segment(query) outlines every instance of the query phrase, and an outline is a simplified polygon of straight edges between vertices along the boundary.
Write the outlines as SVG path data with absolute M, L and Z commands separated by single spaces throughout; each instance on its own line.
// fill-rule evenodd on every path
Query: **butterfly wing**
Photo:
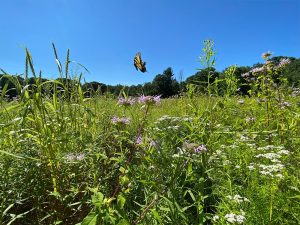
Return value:
M 138 70 L 139 70 L 144 73 L 145 71 L 146 73 L 146 66 L 145 68 L 146 62 L 143 62 L 141 58 L 141 53 L 139 52 L 135 55 L 134 60 L 134 65 L 137 71 Z
M 136 69 L 136 70 L 141 69 L 141 55 L 138 51 L 138 54 L 137 52 L 134 58 L 134 65 Z

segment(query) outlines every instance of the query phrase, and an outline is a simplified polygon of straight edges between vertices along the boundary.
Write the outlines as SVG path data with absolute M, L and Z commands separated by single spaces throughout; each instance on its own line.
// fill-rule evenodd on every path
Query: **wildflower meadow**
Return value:
M 2 87 L 0 106 L 0 225 L 23 224 L 139 225 L 242 224 L 300 224 L 300 92 L 286 84 L 285 67 L 291 62 L 287 58 L 277 63 L 270 61 L 271 51 L 263 54 L 264 63 L 242 75 L 250 89 L 246 95 L 237 94 L 237 81 L 233 75 L 235 65 L 226 70 L 224 78 L 211 81 L 209 73 L 205 92 L 199 92 L 196 84 L 190 84 L 177 96 L 170 98 L 154 95 L 129 96 L 123 89 L 117 98 L 103 94 L 86 95 L 80 84 L 82 80 L 81 73 L 69 80 L 69 52 L 64 66 L 56 57 L 59 73 L 68 83 L 57 80 L 44 80 L 35 70 L 30 52 L 26 49 L 26 61 L 24 77 L 24 84 L 4 71 L 1 79 L 7 78 L 13 85 L 18 97 L 7 100 L 8 85 Z M 201 59 L 208 68 L 216 63 L 212 58 L 211 43 L 207 42 L 206 54 Z M 30 76 L 34 78 L 34 84 L 27 84 Z M 226 84 L 220 93 L 219 84 Z

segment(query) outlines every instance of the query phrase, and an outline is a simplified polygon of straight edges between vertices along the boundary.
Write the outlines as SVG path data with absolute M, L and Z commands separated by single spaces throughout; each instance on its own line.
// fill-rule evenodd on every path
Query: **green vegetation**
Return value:
M 0 81 L 7 80 L 2 87 L 0 107 L 0 171 L 0 224 L 116 224 L 120 225 L 133 224 L 188 224 L 300 224 L 300 179 L 299 175 L 300 149 L 300 89 L 291 89 L 286 73 L 292 63 L 285 59 L 274 60 L 269 53 L 264 54 L 265 63 L 254 69 L 246 69 L 234 66 L 229 68 L 220 76 L 214 77 L 210 62 L 205 70 L 208 79 L 207 83 L 188 82 L 183 93 L 176 98 L 162 99 L 158 96 L 141 96 L 137 98 L 129 96 L 124 88 L 120 91 L 118 101 L 99 89 L 94 92 L 85 90 L 80 84 L 81 76 L 76 79 L 69 79 L 68 69 L 70 62 L 68 53 L 64 69 L 58 58 L 59 80 L 44 80 L 35 72 L 30 54 L 26 51 L 26 61 L 25 78 L 7 75 L 4 71 Z M 178 88 L 169 69 L 155 79 L 158 90 L 163 90 L 159 84 L 164 77 L 172 83 L 169 87 Z M 12 90 L 17 98 L 8 102 L 5 95 Z M 213 57 L 213 48 L 206 48 L 203 57 L 209 55 Z M 235 95 L 239 87 L 247 91 L 247 95 Z M 235 74 L 243 74 L 242 81 Z

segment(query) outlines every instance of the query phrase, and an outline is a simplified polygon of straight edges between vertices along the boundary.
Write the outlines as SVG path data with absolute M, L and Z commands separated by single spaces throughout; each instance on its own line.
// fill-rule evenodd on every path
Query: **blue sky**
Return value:
M 58 78 L 57 70 L 51 44 L 55 42 L 60 59 L 64 61 L 66 50 L 70 49 L 71 59 L 79 62 L 89 69 L 90 73 L 84 73 L 86 81 L 96 81 L 108 84 L 136 84 L 151 81 L 157 74 L 161 73 L 168 67 L 172 67 L 176 78 L 181 74 L 185 78 L 197 72 L 197 68 L 201 68 L 199 59 L 205 39 L 211 39 L 215 42 L 217 70 L 222 70 L 232 64 L 243 65 L 251 65 L 261 60 L 261 53 L 270 50 L 276 55 L 300 57 L 300 0 L 172 0 L 24 0 L 1 0 L 0 25 L 1 29 L 0 42 L 0 67 L 11 74 L 24 73 L 24 48 L 28 47 L 31 52 L 36 69 L 42 70 L 44 78 Z M 135 70 L 133 63 L 133 57 L 139 50 L 142 54 L 143 60 L 147 62 L 147 73 L 141 73 Z M 80 69 L 73 65 L 72 74 L 77 74 Z

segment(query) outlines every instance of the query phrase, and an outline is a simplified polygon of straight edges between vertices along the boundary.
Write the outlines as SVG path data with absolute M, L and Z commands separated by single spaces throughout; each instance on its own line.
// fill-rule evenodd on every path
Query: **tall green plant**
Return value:
M 215 57 L 216 52 L 214 49 L 214 41 L 209 39 L 207 39 L 206 41 L 205 39 L 203 46 L 204 44 L 203 50 L 202 48 L 203 53 L 204 54 L 200 55 L 200 61 L 204 69 L 208 69 L 207 78 L 207 91 L 209 95 L 210 95 L 212 91 L 211 88 L 211 80 L 212 76 L 211 72 L 213 71 L 209 70 L 215 66 Z

